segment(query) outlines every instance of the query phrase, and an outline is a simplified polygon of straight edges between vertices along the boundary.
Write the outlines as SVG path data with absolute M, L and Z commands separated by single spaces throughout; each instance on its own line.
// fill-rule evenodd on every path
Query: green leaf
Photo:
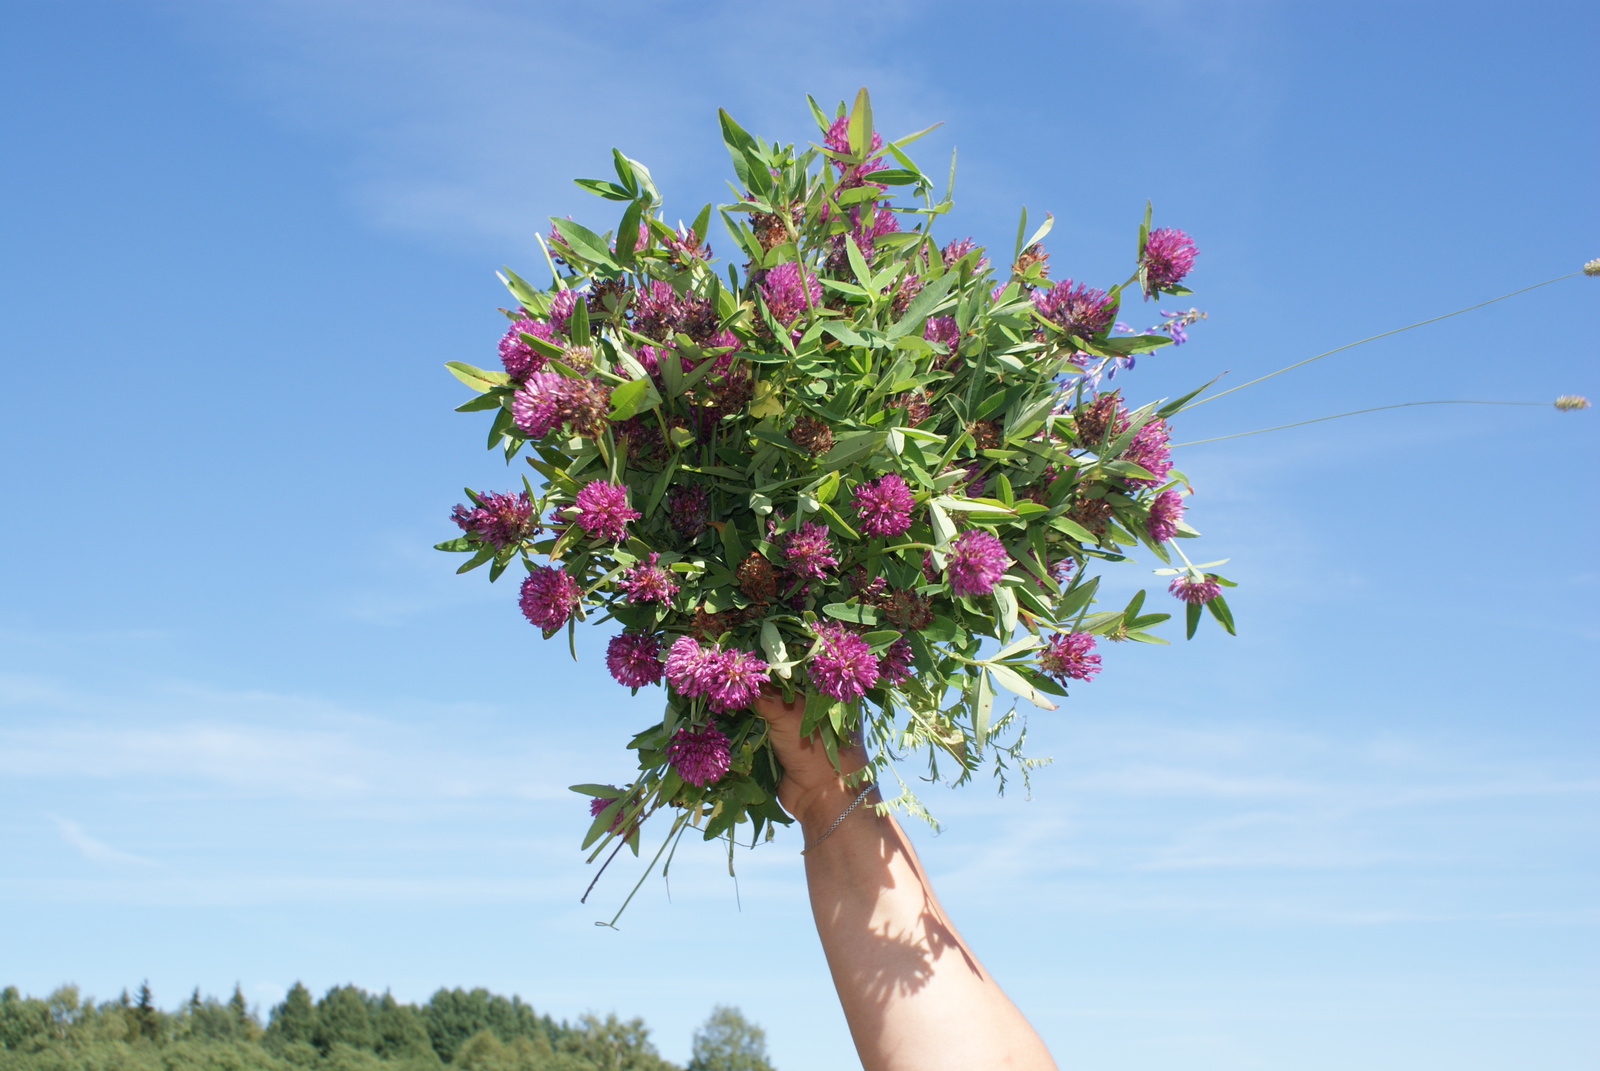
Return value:
M 648 377 L 630 380 L 613 389 L 610 396 L 611 408 L 608 418 L 613 421 L 626 420 L 640 413 L 654 408 L 660 404 L 661 397 Z
M 597 265 L 615 270 L 617 266 L 611 255 L 604 239 L 587 228 L 569 219 L 553 217 L 549 217 L 562 240 L 579 256 Z
M 1196 633 L 1202 612 L 1201 604 L 1195 603 L 1189 603 L 1186 607 L 1186 639 L 1192 639 Z
M 607 180 L 587 179 L 575 179 L 574 182 L 581 187 L 607 199 L 620 201 L 632 199 L 632 193 L 625 188 Z
M 866 625 L 873 625 L 878 623 L 878 616 L 875 608 L 862 604 L 842 602 L 827 604 L 821 608 L 827 615 L 836 619 Z
M 469 552 L 477 549 L 478 543 L 472 539 L 461 537 L 442 542 L 434 545 L 434 549 L 449 552 Z
M 991 662 L 988 667 L 990 673 L 994 676 L 996 683 L 1032 702 L 1037 707 L 1050 710 L 1057 709 L 1057 705 L 1050 701 L 1019 673 L 1009 667 Z
M 1206 608 L 1230 635 L 1236 635 L 1234 620 L 1226 601 L 1221 595 L 1217 595 L 1204 604 Z
M 981 750 L 987 740 L 992 712 L 994 696 L 988 674 L 979 671 L 975 694 L 972 701 L 973 715 L 973 727 L 976 746 Z
M 479 393 L 485 393 L 492 387 L 505 385 L 510 381 L 507 373 L 484 370 L 458 361 L 446 362 L 445 367 L 459 380 Z
M 851 153 L 857 162 L 864 161 L 870 152 L 873 129 L 873 120 L 869 95 L 866 88 L 862 87 L 858 92 L 851 110 L 847 128 Z
M 948 272 L 924 287 L 908 306 L 905 315 L 887 330 L 887 338 L 894 339 L 910 334 L 917 329 L 931 312 L 945 297 L 951 288 L 958 280 L 957 273 Z
M 639 225 L 643 209 L 640 201 L 635 200 L 629 204 L 618 225 L 616 240 L 616 258 L 619 264 L 626 266 L 633 264 L 638 238 Z

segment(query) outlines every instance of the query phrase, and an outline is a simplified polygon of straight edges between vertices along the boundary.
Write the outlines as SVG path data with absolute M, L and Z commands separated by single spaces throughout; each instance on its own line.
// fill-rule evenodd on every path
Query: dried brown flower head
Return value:
M 814 456 L 822 455 L 832 448 L 834 441 L 831 429 L 824 421 L 807 414 L 796 419 L 788 434 L 791 441 Z

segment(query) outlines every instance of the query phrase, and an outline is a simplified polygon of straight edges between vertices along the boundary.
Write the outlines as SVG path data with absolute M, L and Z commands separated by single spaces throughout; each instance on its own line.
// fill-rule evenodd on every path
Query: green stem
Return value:
M 1355 415 L 1399 408 L 1443 404 L 1499 405 L 1508 406 L 1550 406 L 1548 402 L 1494 401 L 1487 400 L 1430 400 L 1373 407 L 1266 428 L 1177 444 L 1173 444 L 1174 448 L 1191 446 L 1286 429 Z
M 1471 311 L 1583 273 L 1579 271 L 1541 282 L 1474 305 L 1409 325 L 1391 330 L 1350 343 L 1297 362 L 1275 371 L 1188 404 L 1184 410 L 1192 408 L 1322 358 L 1365 343 L 1386 337 Z

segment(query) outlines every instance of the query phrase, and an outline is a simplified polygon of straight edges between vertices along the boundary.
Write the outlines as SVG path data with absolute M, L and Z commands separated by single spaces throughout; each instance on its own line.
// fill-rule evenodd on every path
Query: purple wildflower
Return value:
M 705 531 L 709 509 L 708 496 L 704 486 L 695 484 L 673 488 L 668 495 L 669 524 L 687 540 L 692 541 Z
M 452 520 L 471 538 L 498 548 L 520 540 L 531 528 L 536 527 L 532 502 L 525 491 L 514 494 L 488 493 L 475 496 L 477 504 L 473 509 L 462 503 L 453 507 Z
M 1154 487 L 1164 481 L 1172 467 L 1169 445 L 1169 430 L 1164 420 L 1157 418 L 1145 424 L 1133 435 L 1128 447 L 1122 456 L 1122 460 L 1137 464 L 1153 474 L 1151 479 L 1137 478 L 1126 480 L 1131 487 Z
M 959 534 L 951 543 L 947 553 L 946 576 L 951 590 L 958 596 L 985 595 L 991 593 L 996 583 L 1010 565 L 1012 560 L 999 539 L 983 529 L 969 529 Z
M 1158 494 L 1150 503 L 1147 528 L 1152 540 L 1158 543 L 1163 542 L 1174 537 L 1184 512 L 1184 505 L 1181 494 L 1174 488 Z
M 800 267 L 792 262 L 785 262 L 768 270 L 760 285 L 763 297 L 775 320 L 785 326 L 790 325 L 805 310 L 820 303 L 822 296 L 821 285 L 808 270 L 802 276 Z
M 1157 228 L 1148 235 L 1141 265 L 1146 299 L 1163 290 L 1167 290 L 1180 283 L 1192 268 L 1198 251 L 1192 239 L 1183 231 L 1172 228 Z
M 761 684 L 768 680 L 770 673 L 769 665 L 751 652 L 731 650 L 722 653 L 715 671 L 715 678 L 708 691 L 708 705 L 711 710 L 721 712 L 742 709 L 752 703 L 759 693 Z
M 634 688 L 660 683 L 665 666 L 659 656 L 659 638 L 653 635 L 626 631 L 612 638 L 608 645 L 606 657 L 607 666 L 613 677 L 622 685 Z
M 593 480 L 580 489 L 576 497 L 577 524 L 588 535 L 615 543 L 627 539 L 627 524 L 642 515 L 627 505 L 627 487 L 600 480 Z
M 926 340 L 944 345 L 950 354 L 954 354 L 958 348 L 960 337 L 959 329 L 954 316 L 929 317 L 925 325 L 923 338 Z
M 550 372 L 535 372 L 530 374 L 512 399 L 513 422 L 531 439 L 541 438 L 567 424 L 577 434 L 593 436 L 604 426 L 606 413 L 609 408 L 609 394 L 603 384 L 588 379 L 577 379 Z
M 1065 279 L 1047 291 L 1034 293 L 1033 301 L 1040 314 L 1067 334 L 1087 339 L 1104 332 L 1111 326 L 1115 312 L 1114 304 L 1105 292 Z
M 722 652 L 714 644 L 704 648 L 690 636 L 681 636 L 672 644 L 665 661 L 665 675 L 671 686 L 688 699 L 706 694 L 716 683 L 723 658 Z
M 968 237 L 948 243 L 941 251 L 942 260 L 947 268 L 953 265 L 964 256 L 978 248 L 972 238 Z M 982 272 L 990 265 L 987 257 L 980 257 L 974 265 L 974 275 Z
M 871 652 L 870 646 L 858 635 L 839 625 L 818 625 L 816 630 L 821 643 L 818 651 L 809 664 L 809 671 L 812 682 L 820 691 L 834 699 L 847 702 L 859 699 L 864 692 L 875 684 L 880 675 L 879 661 Z
M 911 525 L 910 512 L 914 505 L 913 496 L 902 478 L 897 473 L 889 472 L 872 481 L 863 482 L 854 490 L 853 501 L 860 523 L 860 529 L 863 534 L 871 536 L 897 536 L 904 533 Z
M 577 291 L 570 289 L 564 289 L 557 292 L 551 301 L 550 320 L 555 329 L 565 334 L 568 330 L 569 321 L 573 310 L 580 300 L 580 296 Z
M 782 547 L 788 570 L 796 576 L 819 579 L 826 578 L 828 568 L 837 566 L 838 562 L 829 539 L 827 526 L 819 522 L 809 522 L 784 537 Z
M 521 586 L 519 602 L 522 611 L 529 621 L 547 633 L 552 633 L 566 623 L 578 605 L 581 597 L 581 587 L 564 569 L 546 566 L 533 566 L 532 570 Z
M 890 645 L 879 660 L 880 677 L 892 684 L 898 684 L 910 677 L 913 650 L 908 640 L 902 637 Z
M 1096 645 L 1095 637 L 1082 631 L 1056 635 L 1040 654 L 1039 665 L 1044 672 L 1064 682 L 1069 679 L 1087 681 L 1093 678 L 1101 670 L 1101 655 L 1091 653 Z
M 666 755 L 673 768 L 686 783 L 703 787 L 720 779 L 730 767 L 730 739 L 712 725 L 699 729 L 682 728 L 677 731 L 666 748 Z
M 590 813 L 592 818 L 597 817 L 617 800 L 613 797 L 596 796 L 592 798 L 590 804 Z M 608 828 L 608 832 L 616 832 L 620 830 L 623 824 L 624 816 L 629 804 L 624 802 L 618 809 Z M 628 828 L 628 837 L 639 827 L 635 824 Z
M 1186 603 L 1195 604 L 1205 604 L 1220 595 L 1221 587 L 1208 573 L 1203 579 L 1196 579 L 1193 575 L 1186 573 L 1175 578 L 1169 586 L 1169 592 Z
M 669 571 L 657 564 L 660 554 L 652 551 L 646 563 L 639 563 L 628 569 L 621 576 L 618 585 L 625 593 L 629 602 L 668 604 L 679 589 Z
M 850 154 L 852 150 L 849 141 L 849 116 L 838 116 L 824 135 L 823 144 L 835 153 Z M 867 161 L 853 169 L 853 174 L 857 176 L 884 168 L 887 164 L 879 157 Z M 883 145 L 881 135 L 873 131 L 867 155 L 879 152 Z M 832 159 L 832 163 L 842 174 L 851 166 L 842 160 Z
M 875 239 L 880 236 L 899 231 L 900 225 L 894 213 L 884 208 L 870 205 L 853 209 L 850 213 L 853 225 L 850 234 L 865 259 L 870 261 L 875 253 Z M 863 212 L 868 213 L 865 219 L 861 218 Z
M 519 381 L 531 373 L 541 371 L 547 362 L 546 357 L 520 338 L 524 333 L 548 341 L 553 338 L 554 329 L 550 323 L 529 318 L 525 314 L 515 320 L 499 341 L 498 348 L 503 367 L 512 379 Z

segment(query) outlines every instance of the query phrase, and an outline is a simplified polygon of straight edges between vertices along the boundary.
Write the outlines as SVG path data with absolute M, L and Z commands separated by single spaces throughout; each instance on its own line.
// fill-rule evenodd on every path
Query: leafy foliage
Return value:
M 440 989 L 425 1005 L 413 1006 L 348 985 L 333 987 L 318 1001 L 297 982 L 262 1027 L 237 988 L 227 1003 L 196 995 L 170 1014 L 156 1006 L 147 986 L 141 987 L 137 1004 L 127 996 L 101 1003 L 83 999 L 75 986 L 63 986 L 44 999 L 24 998 L 13 986 L 0 991 L 0 1071 L 294 1071 L 441 1071 L 445 1067 L 470 1071 L 679 1071 L 657 1054 L 642 1020 L 588 1015 L 571 1024 L 538 1014 L 518 997 L 506 998 L 483 990 Z M 741 1037 L 761 1046 L 761 1031 L 732 1009 L 719 1007 L 698 1036 L 733 1037 L 736 1052 Z M 761 1064 L 711 1064 L 715 1067 L 770 1069 L 763 1056 Z
M 464 535 L 437 545 L 498 576 L 521 560 L 523 613 L 550 638 L 586 619 L 621 625 L 607 658 L 614 677 L 633 688 L 667 679 L 665 716 L 633 737 L 640 774 L 628 786 L 574 785 L 596 801 L 586 847 L 637 846 L 641 822 L 664 806 L 676 811 L 667 844 L 693 826 L 711 840 L 751 824 L 751 843 L 787 819 L 774 800 L 779 771 L 761 720 L 745 709 L 759 681 L 808 697 L 804 726 L 831 750 L 858 734 L 870 745 L 874 778 L 907 753 L 921 752 L 931 780 L 966 781 L 987 763 L 1001 776 L 1030 767 L 1016 706 L 997 714 L 996 699 L 1009 692 L 1043 708 L 1099 671 L 1096 640 L 1166 643 L 1150 630 L 1171 616 L 1143 609 L 1144 591 L 1121 610 L 1097 610 L 1098 566 L 1124 562 L 1141 547 L 1178 575 L 1221 580 L 1188 562 L 1176 542 L 1199 534 L 1181 521 L 1184 476 L 1170 466 L 1166 424 L 1192 396 L 1131 409 L 1101 383 L 1180 337 L 1197 310 L 1138 335 L 1115 322 L 1124 292 L 1178 295 L 1195 250 L 1183 232 L 1140 224 L 1132 274 L 1106 291 L 1049 276 L 1046 223 L 1029 233 L 1026 211 L 1003 271 L 969 239 L 938 245 L 932 232 L 952 201 L 904 150 L 919 134 L 886 143 L 874 129 L 866 91 L 830 117 L 813 103 L 821 143 L 801 150 L 751 135 L 724 111 L 719 119 L 737 182 L 718 214 L 744 263 L 719 274 L 706 241 L 712 206 L 673 229 L 647 168 L 616 151 L 616 180 L 580 179 L 579 186 L 624 207 L 615 230 L 599 234 L 570 219 L 554 219 L 546 254 L 553 282 L 542 291 L 508 268 L 501 276 L 514 299 L 498 372 L 451 361 L 449 370 L 477 394 L 459 409 L 490 414 L 489 447 L 532 468 L 518 492 L 469 494 L 454 516 Z M 1231 631 L 1233 621 L 1219 595 L 1212 615 Z M 905 786 L 893 804 L 924 814 Z

